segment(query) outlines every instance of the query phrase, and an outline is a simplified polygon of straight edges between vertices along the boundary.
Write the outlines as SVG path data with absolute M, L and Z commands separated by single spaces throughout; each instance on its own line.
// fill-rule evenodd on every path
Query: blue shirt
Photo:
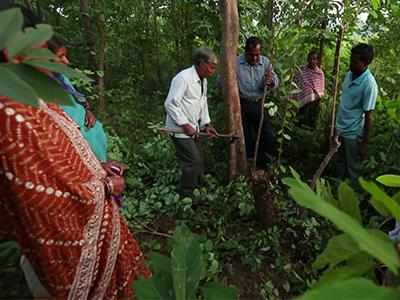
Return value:
M 244 54 L 243 54 L 238 57 L 236 66 L 237 78 L 238 85 L 240 98 L 249 99 L 258 99 L 262 97 L 265 85 L 264 82 L 266 73 L 272 70 L 273 78 L 273 90 L 279 85 L 279 79 L 277 75 L 273 70 L 272 64 L 270 62 L 266 57 L 260 55 L 260 59 L 257 64 L 253 66 L 247 63 Z
M 375 79 L 368 68 L 360 76 L 353 80 L 353 74 L 350 70 L 345 76 L 336 123 L 336 128 L 340 135 L 346 138 L 358 138 L 363 136 L 364 124 L 365 112 L 375 109 L 376 100 L 378 92 L 378 88 Z

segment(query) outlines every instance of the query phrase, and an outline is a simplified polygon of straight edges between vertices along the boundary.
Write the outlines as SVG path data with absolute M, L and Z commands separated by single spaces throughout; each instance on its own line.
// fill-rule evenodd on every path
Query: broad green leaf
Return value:
M 400 267 L 400 263 L 398 255 L 393 246 L 389 241 L 385 242 L 371 234 L 366 230 L 355 220 L 351 217 L 320 198 L 313 192 L 309 186 L 303 183 L 301 188 L 294 186 L 290 188 L 289 193 L 297 203 L 314 211 L 330 220 L 342 231 L 349 234 L 358 244 L 360 248 L 387 265 L 390 270 L 397 274 L 398 272 L 397 268 Z
M 151 280 L 152 280 L 159 293 L 163 295 L 163 299 L 174 299 L 175 297 L 174 293 L 173 284 L 171 265 L 171 260 L 170 258 L 160 254 L 153 252 L 148 255 L 150 262 L 150 266 L 153 271 L 153 275 Z
M 342 210 L 355 219 L 361 224 L 361 215 L 359 209 L 359 201 L 356 195 L 349 185 L 345 182 L 343 182 L 339 185 L 338 190 L 338 197 Z
M 23 17 L 21 12 L 19 8 L 11 8 L 0 12 L 0 50 L 2 50 L 10 38 L 15 35 L 21 30 L 23 23 Z
M 205 284 L 202 290 L 206 300 L 232 300 L 239 299 L 238 296 L 237 291 L 235 288 L 227 286 L 221 283 L 217 282 L 210 282 Z
M 88 81 L 92 80 L 85 75 L 71 68 L 59 63 L 55 63 L 47 60 L 28 60 L 23 62 L 25 63 L 23 64 L 31 65 L 29 66 L 37 67 L 48 70 L 52 72 L 59 73 L 64 75 L 70 78 L 75 78 Z
M 199 243 L 186 225 L 178 226 L 173 236 L 174 245 L 171 253 L 172 271 L 173 283 L 175 294 L 177 300 L 193 299 L 197 290 L 203 264 L 201 250 Z
M 330 269 L 325 272 L 320 278 L 312 287 L 312 289 L 320 288 L 320 287 L 332 284 L 336 282 L 355 277 L 360 277 L 374 268 L 375 264 L 370 261 L 361 262 L 356 264 L 347 265 L 343 267 L 335 269 Z
M 8 53 L 9 57 L 13 57 L 20 54 L 29 49 L 37 45 L 50 39 L 53 34 L 53 31 L 50 25 L 44 24 L 36 25 L 36 28 L 31 27 L 27 28 L 23 31 L 21 31 L 15 35 L 5 44 L 8 49 Z
M 391 187 L 400 187 L 400 175 L 386 174 L 387 175 L 382 175 L 377 178 L 376 180 L 386 186 Z
M 319 197 L 331 204 L 337 208 L 339 207 L 339 203 L 338 202 L 334 197 L 332 193 L 332 190 L 330 185 L 329 182 L 322 178 L 321 178 L 317 180 L 316 188 L 316 192 Z
M 290 166 L 290 170 L 292 175 L 295 179 L 299 181 L 299 183 L 303 186 L 307 186 L 306 184 L 302 182 L 299 174 L 291 167 Z
M 394 195 L 392 196 L 392 200 L 393 199 L 398 203 L 400 203 L 400 191 L 398 192 Z
M 53 53 L 48 49 L 41 49 L 31 48 L 33 49 L 29 49 L 26 53 L 26 60 L 39 59 L 46 59 L 50 60 L 59 61 L 60 59 Z
M 133 289 L 137 298 L 137 299 L 142 300 L 155 299 L 153 300 L 170 299 L 168 298 L 163 298 L 163 296 L 158 290 L 153 280 L 148 280 L 143 277 L 133 283 Z
M 24 81 L 20 79 L 17 75 L 8 69 L 0 65 L 0 95 L 5 96 L 3 97 L 9 98 L 22 103 L 34 106 L 38 106 L 38 96 L 34 89 Z
M 355 255 L 359 255 L 362 251 L 359 247 L 357 243 L 350 235 L 346 234 L 342 234 L 337 236 L 333 237 L 329 240 L 327 245 L 323 252 L 319 255 L 313 264 L 313 268 L 320 269 L 324 267 L 328 264 L 332 267 L 343 261 L 348 259 Z
M 296 185 L 301 188 L 301 184 L 295 179 L 290 177 L 286 177 L 282 179 L 282 183 L 288 186 L 296 186 Z
M 365 190 L 371 194 L 375 200 L 380 202 L 385 205 L 385 206 L 395 218 L 399 221 L 400 221 L 400 205 L 393 199 L 389 196 L 373 182 L 369 182 L 365 180 L 362 178 L 360 178 L 360 183 L 364 190 Z
M 310 300 L 333 299 L 358 299 L 363 300 L 370 299 L 376 300 L 380 299 L 393 300 L 397 299 L 397 293 L 392 289 L 376 286 L 372 281 L 362 278 L 352 278 L 350 279 L 333 283 L 329 285 L 307 291 L 305 294 L 295 299 L 298 300 Z
M 392 217 L 392 215 L 390 212 L 382 202 L 378 201 L 373 197 L 371 197 L 371 199 L 369 202 L 374 208 L 377 212 L 386 218 Z
M 74 105 L 73 101 L 70 96 L 68 92 L 56 81 L 48 76 L 33 68 L 23 64 L 3 64 L 2 67 L 6 68 L 16 74 L 20 79 L 24 81 L 33 88 L 38 96 L 45 101 L 54 103 L 70 105 Z

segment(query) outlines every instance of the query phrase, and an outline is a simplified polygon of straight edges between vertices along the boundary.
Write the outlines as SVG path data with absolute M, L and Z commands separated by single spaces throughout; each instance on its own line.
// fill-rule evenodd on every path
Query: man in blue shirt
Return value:
M 262 109 L 261 105 L 265 84 L 271 89 L 275 89 L 279 84 L 279 79 L 277 75 L 274 71 L 272 65 L 268 59 L 261 55 L 261 41 L 256 37 L 251 37 L 247 39 L 245 46 L 245 53 L 238 57 L 236 69 L 239 93 L 240 97 L 242 122 L 247 155 L 248 160 L 253 159 L 255 145 L 253 136 L 258 130 Z M 259 147 L 259 155 L 258 160 L 262 163 L 266 162 L 267 154 L 273 156 L 277 156 L 277 150 L 275 141 L 273 137 L 271 125 L 268 115 L 268 113 L 264 113 L 264 119 L 262 124 L 262 128 Z
M 357 166 L 361 161 L 362 157 L 367 154 L 367 144 L 372 127 L 373 115 L 373 111 L 375 107 L 378 89 L 375 79 L 367 66 L 372 62 L 373 56 L 373 48 L 366 44 L 360 44 L 351 49 L 350 70 L 345 77 L 336 123 L 336 129 L 342 144 L 338 152 L 336 164 L 338 176 L 342 178 L 350 177 L 352 187 L 358 187 L 358 175 Z

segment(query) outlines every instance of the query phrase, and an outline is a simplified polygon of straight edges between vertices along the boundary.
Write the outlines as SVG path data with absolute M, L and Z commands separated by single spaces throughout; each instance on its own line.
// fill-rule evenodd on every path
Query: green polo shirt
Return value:
M 375 80 L 369 69 L 366 69 L 360 76 L 353 80 L 353 74 L 350 70 L 345 76 L 336 123 L 336 128 L 342 137 L 355 139 L 363 136 L 364 124 L 365 112 L 375 109 L 376 100 L 378 92 L 378 88 Z

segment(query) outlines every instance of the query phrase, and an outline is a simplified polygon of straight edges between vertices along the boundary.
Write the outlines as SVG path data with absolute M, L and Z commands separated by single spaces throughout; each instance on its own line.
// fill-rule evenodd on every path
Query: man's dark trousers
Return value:
M 182 197 L 191 197 L 194 189 L 200 184 L 201 184 L 204 171 L 203 168 L 203 157 L 201 144 L 199 138 L 180 138 L 172 137 L 175 147 L 176 151 L 176 155 L 181 165 L 182 173 L 180 184 L 180 188 L 179 192 Z
M 337 153 L 336 158 L 336 170 L 338 178 L 342 179 L 349 178 L 350 180 L 350 184 L 353 189 L 359 190 L 360 187 L 358 181 L 360 174 L 359 166 L 362 160 L 362 158 L 359 152 L 359 138 L 345 138 L 339 135 L 339 140 L 341 141 L 341 145 Z
M 242 122 L 244 134 L 245 143 L 247 155 L 247 159 L 252 159 L 254 155 L 255 141 L 253 137 L 253 134 L 258 132 L 259 124 L 261 116 L 261 101 L 253 102 L 247 101 L 241 99 L 241 108 Z M 266 154 L 276 157 L 278 152 L 277 153 L 276 143 L 273 137 L 271 124 L 269 118 L 268 113 L 264 110 L 264 116 L 258 152 L 258 161 L 265 162 L 267 158 Z

